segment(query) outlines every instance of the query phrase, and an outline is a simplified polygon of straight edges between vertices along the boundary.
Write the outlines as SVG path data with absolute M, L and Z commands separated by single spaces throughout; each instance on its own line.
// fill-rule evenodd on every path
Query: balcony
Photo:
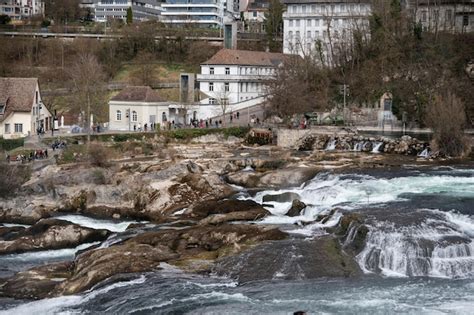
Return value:
M 264 81 L 269 79 L 273 76 L 265 75 L 218 75 L 202 74 L 198 74 L 197 76 L 197 80 L 200 81 L 206 81 L 215 82 L 219 81 L 234 82 L 249 82 Z

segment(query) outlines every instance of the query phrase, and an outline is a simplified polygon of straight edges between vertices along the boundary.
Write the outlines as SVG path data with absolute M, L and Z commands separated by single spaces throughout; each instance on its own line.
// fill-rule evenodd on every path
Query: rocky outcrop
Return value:
M 288 211 L 286 215 L 291 217 L 298 216 L 300 215 L 302 210 L 306 208 L 306 204 L 298 199 L 294 199 L 296 200 L 293 200 L 291 208 Z
M 4 254 L 19 253 L 29 251 L 45 250 L 65 248 L 75 247 L 86 242 L 91 242 L 104 240 L 110 233 L 108 230 L 96 230 L 84 227 L 65 221 L 54 219 L 45 219 L 32 226 L 17 233 L 10 233 L 2 237 L 0 241 L 0 254 Z
M 287 237 L 286 233 L 272 227 L 240 224 L 221 224 L 216 226 L 195 226 L 177 230 L 173 229 L 145 232 L 137 236 L 125 240 L 121 243 L 105 248 L 98 248 L 85 251 L 79 254 L 73 262 L 42 266 L 18 273 L 12 277 L 0 283 L 0 295 L 9 297 L 22 298 L 41 298 L 66 294 L 75 294 L 88 289 L 100 282 L 120 274 L 150 271 L 156 270 L 161 262 L 166 262 L 175 264 L 185 269 L 190 266 L 196 261 L 207 261 L 209 265 L 215 260 L 241 251 L 254 245 L 267 240 L 280 240 Z
M 253 172 L 241 171 L 227 175 L 226 179 L 229 183 L 249 188 L 267 188 L 271 187 L 278 188 L 283 188 L 287 187 L 298 186 L 314 177 L 321 169 L 308 167 L 290 167 L 261 173 L 259 172 Z
M 359 267 L 353 258 L 344 253 L 341 248 L 337 239 L 330 236 L 326 236 L 309 240 L 291 239 L 263 244 L 243 252 L 238 255 L 219 260 L 213 271 L 218 275 L 231 277 L 242 283 L 253 281 L 281 279 L 288 280 L 296 280 L 313 279 L 331 277 L 354 277 L 361 274 Z

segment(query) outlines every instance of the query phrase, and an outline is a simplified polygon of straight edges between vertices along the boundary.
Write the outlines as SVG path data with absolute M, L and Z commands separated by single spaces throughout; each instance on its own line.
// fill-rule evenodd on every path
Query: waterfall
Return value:
M 419 155 L 418 153 L 418 157 L 427 158 L 431 157 L 430 156 L 430 153 L 428 148 L 425 148 Z
M 371 228 L 367 238 L 366 247 L 357 257 L 361 269 L 368 273 L 380 273 L 386 276 L 411 277 L 425 276 L 447 278 L 470 278 L 474 276 L 474 241 L 467 236 L 460 226 L 445 220 L 449 220 L 449 214 L 443 218 L 434 219 L 430 217 L 426 220 L 429 224 L 424 223 L 419 226 L 408 226 L 396 228 L 379 225 Z M 466 221 L 472 221 L 469 217 L 465 216 Z
M 376 142 L 373 146 L 373 148 L 371 152 L 374 153 L 380 153 L 380 149 L 383 144 L 383 142 Z
M 332 139 L 330 140 L 329 140 L 327 144 L 325 149 L 326 151 L 330 151 L 335 150 L 337 141 L 336 139 Z
M 357 151 L 358 152 L 362 151 L 364 144 L 364 142 L 361 141 L 357 142 L 354 146 L 353 151 Z

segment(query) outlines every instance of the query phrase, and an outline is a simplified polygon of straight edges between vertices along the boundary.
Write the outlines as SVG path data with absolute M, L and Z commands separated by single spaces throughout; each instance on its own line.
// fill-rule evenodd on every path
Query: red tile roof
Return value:
M 202 64 L 215 65 L 239 65 L 260 66 L 264 66 L 275 67 L 287 59 L 292 57 L 290 55 L 279 53 L 275 53 L 256 51 L 237 50 L 227 49 L 222 49 L 219 51 L 207 61 Z
M 154 90 L 148 86 L 130 86 L 125 88 L 115 96 L 110 99 L 116 101 L 123 101 L 128 102 L 132 101 L 139 102 L 162 102 L 165 100 Z
M 5 104 L 4 114 L 0 116 L 0 121 L 2 121 L 12 113 L 15 112 L 31 112 L 35 97 L 35 93 L 38 83 L 38 78 L 0 78 L 0 103 Z

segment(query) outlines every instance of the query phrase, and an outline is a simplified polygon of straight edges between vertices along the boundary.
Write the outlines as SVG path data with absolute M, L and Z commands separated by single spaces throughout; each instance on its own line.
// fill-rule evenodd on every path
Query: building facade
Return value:
M 430 32 L 444 32 L 457 33 L 474 32 L 474 0 L 439 0 L 435 1 L 423 0 L 408 0 L 404 4 L 415 21 L 421 23 L 423 30 Z
M 0 15 L 5 15 L 9 16 L 13 20 L 18 20 L 30 18 L 30 17 L 39 15 L 42 16 L 44 15 L 44 2 L 41 0 L 0 0 Z
M 200 91 L 206 95 L 201 101 L 201 104 L 234 104 L 256 98 L 260 97 L 266 94 L 265 89 L 265 84 L 275 73 L 275 69 L 289 56 L 279 53 L 272 53 L 253 51 L 223 49 L 218 52 L 210 59 L 201 65 L 201 74 L 197 75 L 197 79 L 199 83 Z
M 128 8 L 132 8 L 133 18 L 135 21 L 156 20 L 160 18 L 162 10 L 162 1 L 158 0 L 94 0 L 93 7 L 94 19 L 98 22 L 104 22 L 111 19 L 117 19 L 126 20 L 127 12 Z M 88 7 L 87 1 L 83 2 L 84 7 Z
M 370 1 L 366 0 L 284 0 L 286 11 L 283 15 L 284 29 L 283 48 L 283 52 L 289 54 L 298 54 L 302 56 L 306 56 L 317 55 L 322 57 L 330 63 L 331 55 L 338 44 L 352 40 L 352 33 L 357 30 L 367 33 L 369 26 L 369 22 L 368 18 L 371 13 Z
M 249 2 L 247 7 L 243 13 L 244 27 L 244 31 L 254 33 L 265 33 L 265 23 L 266 19 L 265 15 L 268 11 L 269 5 L 269 0 L 255 0 L 250 2 Z
M 131 86 L 124 89 L 109 101 L 109 130 L 136 131 L 140 129 L 144 131 L 145 123 L 149 129 L 152 124 L 160 124 L 160 126 L 166 126 L 168 122 L 177 124 L 180 123 L 184 124 L 186 119 L 187 111 L 186 107 L 172 102 L 166 101 L 154 90 L 147 86 Z
M 237 11 L 234 10 L 235 5 L 233 0 L 166 0 L 166 3 L 162 4 L 163 9 L 161 22 L 175 26 L 192 25 L 203 27 L 221 27 L 226 20 L 234 20 L 234 16 Z
M 51 129 L 53 122 L 51 114 L 42 101 L 38 79 L 34 78 L 0 78 L 0 137 L 7 139 L 25 137 L 32 134 L 36 134 L 40 130 L 46 132 Z

